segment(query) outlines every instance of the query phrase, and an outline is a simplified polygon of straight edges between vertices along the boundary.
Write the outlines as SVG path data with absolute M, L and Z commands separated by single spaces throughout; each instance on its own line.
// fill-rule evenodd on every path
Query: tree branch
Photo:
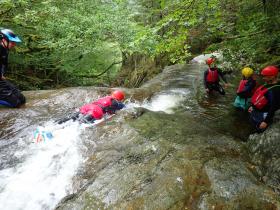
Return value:
M 248 37 L 263 33 L 268 30 L 265 29 L 257 32 L 256 32 L 245 35 L 238 35 L 229 37 L 225 37 L 224 40 L 236 39 Z
M 82 75 L 77 75 L 78 77 L 91 78 L 97 78 L 101 76 L 110 70 L 114 65 L 122 63 L 122 61 L 117 61 L 119 62 L 114 62 L 102 72 L 100 74 L 94 75 L 87 75 L 89 74 L 85 75 L 84 74 Z

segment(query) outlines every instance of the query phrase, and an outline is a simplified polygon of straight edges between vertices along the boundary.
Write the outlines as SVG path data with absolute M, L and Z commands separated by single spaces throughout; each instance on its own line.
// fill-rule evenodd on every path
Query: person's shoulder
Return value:
M 280 89 L 280 82 L 277 82 L 277 83 L 269 85 L 268 87 L 272 87 L 274 89 L 278 89 L 276 90 Z
M 277 82 L 274 89 L 276 90 L 274 91 L 278 91 L 276 92 L 280 93 L 280 82 Z
M 256 80 L 251 77 L 247 78 L 249 79 L 244 79 L 247 80 L 247 83 L 255 84 L 256 82 Z
M 219 72 L 224 73 L 222 69 L 218 67 L 213 68 Z

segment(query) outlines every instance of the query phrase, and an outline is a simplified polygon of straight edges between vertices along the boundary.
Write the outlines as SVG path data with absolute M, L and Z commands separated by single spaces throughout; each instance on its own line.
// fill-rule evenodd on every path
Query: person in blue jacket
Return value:
M 6 79 L 4 75 L 8 68 L 8 60 L 9 50 L 13 48 L 16 44 L 16 43 L 20 43 L 21 41 L 18 36 L 16 36 L 14 32 L 12 30 L 8 29 L 1 29 L 0 32 L 0 105 L 10 107 L 14 107 L 12 108 L 18 107 L 25 103 L 26 100 L 24 96 L 15 85 L 14 85 L 8 81 Z

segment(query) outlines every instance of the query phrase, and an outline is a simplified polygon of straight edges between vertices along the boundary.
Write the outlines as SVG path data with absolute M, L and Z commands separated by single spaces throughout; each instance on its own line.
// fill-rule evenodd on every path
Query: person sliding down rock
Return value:
M 115 114 L 116 111 L 121 109 L 125 107 L 125 106 L 122 102 L 125 98 L 123 91 L 119 90 L 115 90 L 110 96 L 106 96 L 99 99 L 88 104 L 86 104 L 79 108 L 79 111 L 72 114 L 71 115 L 59 120 L 57 124 L 61 124 L 70 120 L 76 121 L 77 120 L 83 123 L 92 123 L 96 120 L 102 119 L 103 115 L 107 113 L 111 115 L 111 114 Z

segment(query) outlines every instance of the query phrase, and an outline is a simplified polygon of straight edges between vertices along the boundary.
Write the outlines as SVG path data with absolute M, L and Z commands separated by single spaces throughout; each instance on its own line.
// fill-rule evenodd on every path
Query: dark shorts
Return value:
M 210 90 L 208 91 L 213 91 L 214 90 L 218 92 L 222 95 L 225 95 L 225 92 L 222 86 L 218 83 L 206 83 L 206 87 Z

